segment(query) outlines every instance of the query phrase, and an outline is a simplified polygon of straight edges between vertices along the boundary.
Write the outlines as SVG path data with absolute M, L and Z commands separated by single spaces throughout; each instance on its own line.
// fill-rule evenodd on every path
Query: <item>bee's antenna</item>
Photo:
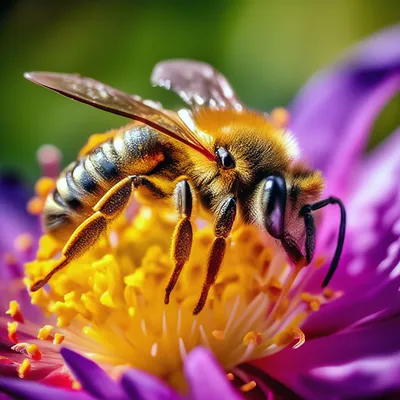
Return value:
M 345 237 L 346 223 L 346 211 L 344 205 L 341 200 L 335 197 L 329 197 L 329 198 L 322 200 L 311 205 L 306 205 L 300 210 L 300 215 L 304 217 L 306 222 L 306 216 L 310 214 L 311 211 L 315 211 L 320 209 L 330 204 L 338 204 L 340 208 L 340 213 L 341 217 L 339 231 L 338 240 L 334 256 L 333 258 L 327 274 L 322 284 L 322 287 L 326 287 L 329 283 L 335 272 L 338 266 L 343 247 Z

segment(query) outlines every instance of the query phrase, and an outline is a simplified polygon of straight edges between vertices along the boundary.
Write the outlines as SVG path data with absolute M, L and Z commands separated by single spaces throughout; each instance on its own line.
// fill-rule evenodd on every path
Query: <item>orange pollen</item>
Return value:
M 6 312 L 6 314 L 10 315 L 13 319 L 15 321 L 22 323 L 24 323 L 24 318 L 22 312 L 21 312 L 19 303 L 17 301 L 13 300 L 14 301 L 10 301 L 9 308 Z
M 318 297 L 311 294 L 307 292 L 303 292 L 300 296 L 301 300 L 308 304 L 310 310 L 313 311 L 318 311 L 320 308 L 320 301 Z
M 22 379 L 27 377 L 31 371 L 31 365 L 28 359 L 24 359 L 22 363 L 17 367 L 17 372 L 19 377 Z
M 270 114 L 270 118 L 272 123 L 278 128 L 282 129 L 287 128 L 290 122 L 290 114 L 288 110 L 282 107 L 278 107 L 273 109 Z
M 72 389 L 76 390 L 80 390 L 82 388 L 81 384 L 77 381 L 74 380 L 72 383 Z
M 318 268 L 325 264 L 326 260 L 326 258 L 324 256 L 320 255 L 318 256 L 314 259 L 314 263 L 313 261 L 315 267 Z
M 36 183 L 35 187 L 35 191 L 38 196 L 42 198 L 46 198 L 49 194 L 55 187 L 55 183 L 54 179 L 47 177 L 41 177 Z
M 248 392 L 255 388 L 257 385 L 255 381 L 253 380 L 245 384 L 240 387 L 240 391 L 244 393 Z
M 27 206 L 27 210 L 30 214 L 35 215 L 39 215 L 41 214 L 43 210 L 44 202 L 41 198 L 37 197 L 33 197 L 28 203 Z
M 223 340 L 225 339 L 225 335 L 223 330 L 214 330 L 212 333 L 214 337 L 218 340 Z
M 16 344 L 18 343 L 17 330 L 18 326 L 18 322 L 14 321 L 15 322 L 9 322 L 7 323 L 8 337 L 11 342 Z
M 27 251 L 31 249 L 32 249 L 34 240 L 33 239 L 32 235 L 31 235 L 27 233 L 17 236 L 17 237 L 14 242 L 14 246 L 16 250 L 21 251 Z
M 42 340 L 53 339 L 51 338 L 53 337 L 49 338 L 49 335 L 54 326 L 50 325 L 44 325 L 39 331 L 37 337 L 38 339 Z
M 227 373 L 226 375 L 228 380 L 231 381 L 233 381 L 235 378 L 233 374 L 231 373 Z
M 57 332 L 54 336 L 53 344 L 58 345 L 60 345 L 63 341 L 65 338 L 66 337 L 62 334 L 58 333 Z
M 327 299 L 332 299 L 334 297 L 335 293 L 332 288 L 327 287 L 323 289 L 323 296 Z
M 259 345 L 263 342 L 262 335 L 260 332 L 256 332 L 252 331 L 246 334 L 243 339 L 243 343 L 244 345 L 248 345 L 251 343 L 256 343 L 254 344 Z

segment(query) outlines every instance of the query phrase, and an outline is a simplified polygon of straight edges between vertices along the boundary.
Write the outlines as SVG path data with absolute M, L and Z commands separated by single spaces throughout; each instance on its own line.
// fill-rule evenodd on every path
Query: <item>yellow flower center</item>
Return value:
M 198 299 L 205 275 L 206 260 L 213 238 L 210 226 L 195 230 L 192 254 L 182 273 L 168 305 L 164 304 L 165 287 L 173 268 L 169 255 L 171 237 L 176 220 L 172 215 L 159 214 L 147 207 L 142 207 L 132 223 L 122 218 L 113 226 L 113 230 L 84 256 L 74 261 L 51 279 L 48 288 L 31 294 L 32 303 L 39 305 L 46 313 L 56 315 L 59 328 L 65 328 L 65 344 L 76 349 L 112 370 L 114 366 L 128 366 L 142 369 L 160 377 L 175 387 L 183 387 L 182 366 L 187 353 L 198 345 L 208 346 L 228 373 L 239 364 L 272 354 L 289 345 L 298 347 L 306 340 L 299 326 L 309 313 L 318 310 L 320 304 L 333 296 L 331 292 L 317 296 L 301 292 L 301 285 L 293 291 L 292 286 L 298 271 L 288 263 L 285 254 L 272 242 L 267 242 L 254 227 L 244 227 L 234 232 L 229 240 L 225 258 L 216 282 L 211 290 L 205 307 L 199 315 L 193 316 L 192 311 Z M 37 260 L 26 265 L 27 285 L 44 276 L 56 263 L 51 259 L 60 248 L 49 236 L 43 236 L 40 243 Z

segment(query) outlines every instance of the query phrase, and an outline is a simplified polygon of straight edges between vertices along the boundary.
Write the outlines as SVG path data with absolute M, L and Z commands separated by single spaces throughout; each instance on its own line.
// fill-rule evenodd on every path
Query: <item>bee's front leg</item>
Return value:
M 226 248 L 226 239 L 230 233 L 236 216 L 236 200 L 234 197 L 230 197 L 221 203 L 221 204 L 216 213 L 216 218 L 214 228 L 214 233 L 215 237 L 207 263 L 207 273 L 206 277 L 199 300 L 193 311 L 194 316 L 195 315 L 199 314 L 206 302 L 210 288 L 214 283 L 223 260 Z
M 193 232 L 191 218 L 193 203 L 192 189 L 188 181 L 184 179 L 178 182 L 174 191 L 174 200 L 180 219 L 174 231 L 171 249 L 171 258 L 175 261 L 175 266 L 165 291 L 165 296 L 164 303 L 169 304 L 170 295 L 176 284 L 180 274 L 185 264 L 188 260 L 190 256 L 193 238 Z

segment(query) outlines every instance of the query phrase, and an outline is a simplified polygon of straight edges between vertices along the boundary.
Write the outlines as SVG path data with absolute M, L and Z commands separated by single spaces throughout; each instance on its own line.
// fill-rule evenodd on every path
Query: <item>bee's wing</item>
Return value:
M 159 63 L 154 67 L 151 79 L 153 85 L 162 87 L 175 92 L 188 104 L 195 108 L 206 106 L 219 109 L 228 108 L 232 108 L 240 111 L 244 108 L 231 86 L 225 77 L 208 64 L 201 62 L 189 60 L 167 60 Z
M 92 79 L 72 74 L 63 74 L 43 72 L 31 72 L 24 75 L 28 80 L 73 99 L 103 110 L 135 120 L 139 121 L 183 143 L 205 155 L 208 159 L 215 159 L 215 157 L 202 143 L 192 131 L 177 118 L 170 114 L 166 114 L 156 107 L 145 104 L 139 97 L 129 95 L 119 90 Z

